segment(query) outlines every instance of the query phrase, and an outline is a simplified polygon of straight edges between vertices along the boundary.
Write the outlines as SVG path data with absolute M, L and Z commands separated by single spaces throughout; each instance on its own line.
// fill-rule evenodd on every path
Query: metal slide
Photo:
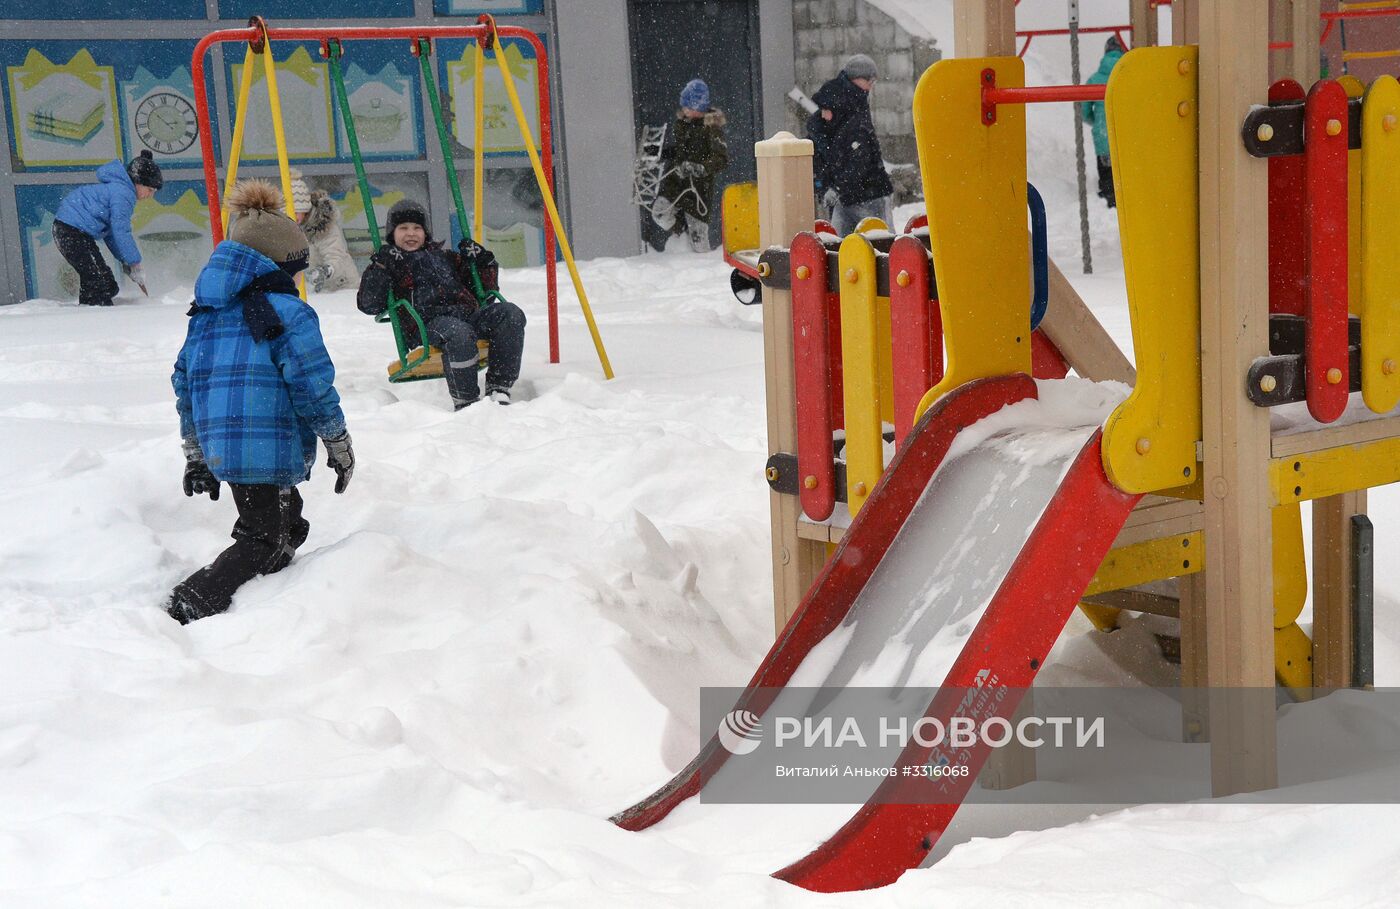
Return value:
M 1120 492 L 1104 476 L 1099 429 L 991 435 L 946 457 L 959 433 L 1009 404 L 1037 397 L 1033 379 L 1022 375 L 970 382 L 934 404 L 915 427 L 734 708 L 762 715 L 784 697 L 783 686 L 942 686 L 923 714 L 946 722 L 952 716 L 1007 716 L 1034 676 L 1140 496 Z M 970 776 L 953 781 L 924 782 L 919 804 L 909 804 L 910 782 L 897 774 L 879 781 L 866 804 L 813 851 L 774 876 L 816 891 L 842 891 L 885 886 L 924 859 L 953 816 L 991 749 L 929 748 L 910 741 L 893 766 L 918 767 L 943 756 L 970 769 Z M 714 736 L 688 766 L 656 793 L 612 818 L 623 829 L 641 830 L 658 822 L 723 771 L 729 753 Z M 962 691 L 975 688 L 978 696 L 969 703 Z

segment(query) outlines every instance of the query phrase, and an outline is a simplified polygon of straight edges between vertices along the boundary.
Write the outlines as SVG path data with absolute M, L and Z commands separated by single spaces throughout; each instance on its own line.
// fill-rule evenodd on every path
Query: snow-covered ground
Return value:
M 561 295 L 563 363 L 547 364 L 542 272 L 507 271 L 503 285 L 530 317 L 522 401 L 452 413 L 442 383 L 387 384 L 391 339 L 342 293 L 316 297 L 360 461 L 348 494 L 336 497 L 324 466 L 303 486 L 312 536 L 289 569 L 245 586 L 230 613 L 181 628 L 158 609 L 167 589 L 226 545 L 233 504 L 186 498 L 168 372 L 184 332 L 187 290 L 99 311 L 39 300 L 0 310 L 0 906 L 851 906 L 1004 905 L 1391 906 L 1400 883 L 1400 807 L 1199 804 L 1092 813 L 1086 807 L 966 808 L 939 846 L 939 861 L 876 893 L 816 896 L 767 877 L 819 838 L 840 807 L 734 808 L 725 818 L 687 806 L 658 828 L 634 835 L 606 819 L 662 783 L 694 753 L 699 687 L 743 684 L 773 639 L 760 311 L 733 303 L 719 256 L 671 253 L 582 263 L 583 276 L 618 378 L 604 382 L 566 281 Z M 1096 275 L 1080 276 L 1072 175 L 1067 110 L 1031 122 L 1041 149 L 1031 169 L 1051 207 L 1056 257 L 1111 333 L 1130 346 L 1113 216 L 1092 200 Z M 1076 615 L 1041 675 L 1053 684 L 1172 684 L 1144 619 L 1105 637 Z M 1400 685 L 1400 561 L 1377 559 L 1377 682 Z M 1400 523 L 1400 497 L 1387 488 L 1370 497 L 1382 556 Z

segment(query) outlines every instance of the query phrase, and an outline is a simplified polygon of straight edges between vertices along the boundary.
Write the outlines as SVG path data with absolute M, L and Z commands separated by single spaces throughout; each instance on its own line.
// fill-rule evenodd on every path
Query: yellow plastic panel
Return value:
M 1400 401 L 1400 255 L 1396 254 L 1400 241 L 1400 150 L 1400 82 L 1386 74 L 1373 82 L 1363 105 L 1361 164 L 1361 238 L 1359 255 L 1361 276 L 1361 308 L 1365 315 L 1361 322 L 1361 382 L 1364 402 L 1375 413 L 1389 413 Z
M 731 254 L 743 250 L 757 249 L 759 245 L 758 206 L 757 184 L 752 182 L 730 184 L 724 188 L 722 199 L 722 235 L 724 251 Z
M 889 231 L 889 226 L 884 220 L 878 217 L 869 216 L 862 219 L 855 228 L 855 232 L 863 234 L 872 231 Z
M 1099 632 L 1110 632 L 1116 630 L 1119 626 L 1119 621 L 1122 610 L 1117 608 L 1093 603 L 1081 602 L 1078 607 Z
M 1361 289 L 1362 285 L 1361 267 L 1362 195 L 1362 149 L 1351 149 L 1348 154 L 1348 310 L 1351 315 L 1360 315 L 1362 311 Z M 1365 85 L 1356 76 L 1344 75 L 1337 80 L 1349 98 L 1362 98 L 1366 92 Z
M 1106 107 L 1120 232 L 1137 370 L 1135 390 L 1109 417 L 1102 440 L 1105 471 L 1116 487 L 1131 493 L 1148 493 L 1187 485 L 1197 478 L 1196 443 L 1201 437 L 1198 166 L 1197 49 L 1192 46 L 1143 47 L 1127 53 L 1114 68 L 1107 87 Z
M 1303 610 L 1307 594 L 1307 575 L 1300 504 L 1277 506 L 1272 509 L 1274 614 L 1274 628 L 1281 629 L 1295 622 Z
M 1112 550 L 1107 555 L 1085 592 L 1085 596 L 1132 587 L 1153 581 L 1193 574 L 1202 570 L 1205 556 L 1202 533 L 1198 531 L 1135 544 Z
M 1313 685 L 1312 644 L 1306 633 L 1294 623 L 1275 631 L 1276 680 L 1296 695 L 1306 695 Z
M 851 234 L 842 241 L 839 252 L 839 273 L 843 383 L 843 403 L 846 438 L 845 456 L 847 467 L 847 503 L 852 516 L 856 515 L 883 472 L 883 450 L 878 359 L 878 332 L 875 249 L 863 235 Z
M 1360 444 L 1340 446 L 1319 451 L 1270 460 L 1270 482 L 1274 505 L 1305 501 L 1400 482 L 1400 436 Z
M 998 87 L 1023 87 L 1025 67 L 1018 57 L 942 59 L 924 72 L 915 90 L 913 116 L 926 202 L 946 352 L 945 377 L 922 399 L 916 413 L 921 414 L 943 394 L 973 379 L 1031 371 L 1029 245 L 1027 235 L 1026 150 L 1025 109 L 1019 105 L 999 105 L 995 124 L 982 124 L 982 70 L 993 68 Z

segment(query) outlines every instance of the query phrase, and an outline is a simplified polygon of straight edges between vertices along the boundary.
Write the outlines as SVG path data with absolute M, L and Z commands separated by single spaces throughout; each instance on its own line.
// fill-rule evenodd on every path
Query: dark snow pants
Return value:
M 80 280 L 79 301 L 82 305 L 110 306 L 119 289 L 117 282 L 110 268 L 102 257 L 94 238 L 83 231 L 59 221 L 54 221 L 52 231 L 55 244 L 63 257 L 76 271 Z
M 1116 208 L 1116 199 L 1112 173 L 1111 160 L 1109 156 L 1097 156 L 1097 165 L 1099 185 L 1098 195 L 1106 201 L 1109 208 Z
M 429 342 L 443 351 L 444 372 L 449 392 L 456 406 L 463 407 L 476 401 L 481 393 L 477 375 L 478 353 L 476 343 L 479 338 L 490 343 L 489 362 L 486 375 L 486 390 L 510 390 L 518 379 L 521 366 L 526 318 L 518 306 L 505 300 L 498 300 L 490 305 L 471 314 L 437 316 L 427 323 Z
M 232 531 L 233 543 L 209 565 L 199 570 L 175 587 L 167 611 L 182 624 L 227 611 L 237 589 L 256 576 L 278 572 L 289 564 L 297 548 L 306 540 L 311 525 L 302 517 L 302 499 L 294 486 L 228 484 L 240 515 Z

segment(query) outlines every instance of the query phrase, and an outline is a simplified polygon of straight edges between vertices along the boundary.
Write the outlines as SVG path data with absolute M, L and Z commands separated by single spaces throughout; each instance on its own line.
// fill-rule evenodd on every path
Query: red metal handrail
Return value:
M 1016 37 L 1025 39 L 1017 55 L 1023 58 L 1035 37 L 1063 35 L 1068 35 L 1073 33 L 1070 29 L 1066 28 L 1058 29 L 1019 30 L 1015 32 Z M 1119 25 L 1117 26 L 1096 26 L 1077 29 L 1079 34 L 1100 33 L 1115 33 L 1125 50 L 1130 46 L 1124 38 L 1124 32 L 1130 32 L 1131 25 Z
M 492 25 L 471 25 L 375 27 L 295 27 L 223 29 L 206 34 L 195 46 L 191 60 L 191 70 L 210 217 L 212 240 L 216 244 L 223 239 L 216 159 L 213 146 L 209 106 L 205 85 L 205 57 L 210 47 L 219 43 L 260 41 L 265 34 L 267 40 L 319 42 L 324 39 L 337 39 L 341 41 L 399 39 L 408 41 L 415 48 L 419 38 L 462 38 L 490 41 Z M 533 31 L 516 26 L 498 26 L 493 27 L 497 37 L 523 39 L 531 44 L 537 58 L 541 161 L 549 192 L 553 195 L 555 186 L 552 156 L 552 135 L 548 61 L 544 45 Z M 550 363 L 559 363 L 555 237 L 551 220 L 545 217 L 543 225 L 548 306 Z M 455 167 L 454 160 L 446 166 Z

